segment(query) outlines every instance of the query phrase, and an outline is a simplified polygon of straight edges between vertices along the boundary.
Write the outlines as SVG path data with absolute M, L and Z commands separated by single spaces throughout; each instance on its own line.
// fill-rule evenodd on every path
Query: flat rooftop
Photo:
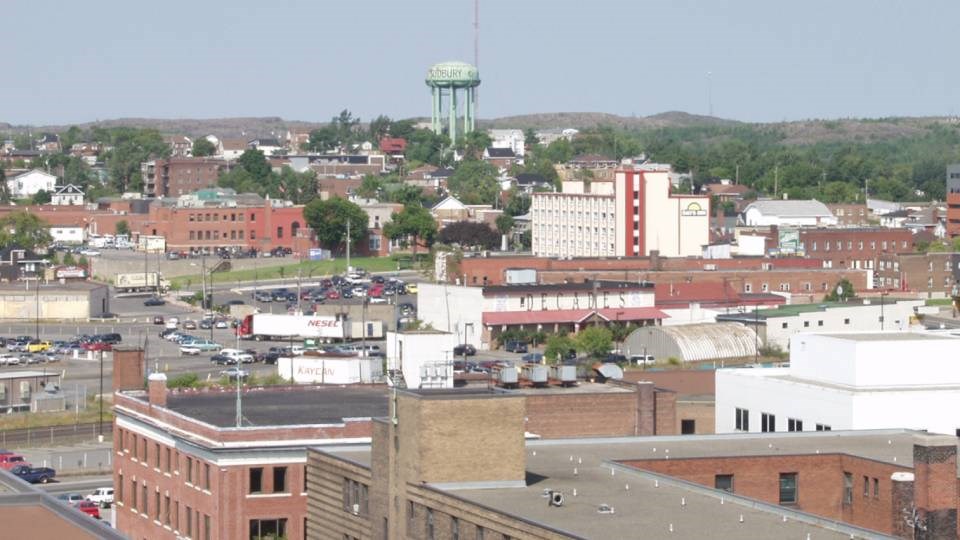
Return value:
M 4 380 L 22 378 L 45 377 L 59 377 L 60 373 L 61 372 L 52 370 L 44 372 L 42 371 L 31 371 L 21 371 L 0 373 L 0 380 Z
M 312 386 L 300 388 L 283 387 L 275 389 L 249 390 L 242 393 L 242 410 L 244 418 L 244 427 L 332 424 L 343 424 L 345 418 L 364 418 L 388 415 L 388 390 L 386 386 L 354 386 Z M 186 393 L 170 392 L 167 401 L 167 408 L 200 421 L 220 427 L 234 427 L 236 415 L 236 394 L 232 392 Z
M 862 342 L 909 341 L 933 341 L 951 339 L 955 339 L 950 336 L 946 336 L 919 332 L 896 332 L 892 331 L 883 333 L 879 332 L 857 333 L 830 333 L 818 334 L 827 337 Z
M 773 456 L 797 454 L 849 454 L 912 468 L 913 444 L 922 440 L 950 441 L 957 445 L 956 437 L 934 436 L 910 430 L 875 430 L 760 434 L 740 434 L 551 440 L 528 440 L 526 446 L 527 486 L 522 488 L 462 489 L 456 487 L 444 488 L 445 492 L 476 504 L 581 538 L 636 538 L 641 530 L 646 538 L 664 537 L 694 540 L 706 538 L 766 539 L 773 538 L 805 538 L 808 533 L 814 538 L 886 538 L 881 534 L 797 512 L 789 508 L 761 503 L 687 482 L 620 465 L 620 461 L 651 459 L 714 457 Z M 366 466 L 370 464 L 370 449 L 323 449 L 343 459 Z M 564 504 L 559 508 L 549 506 L 542 493 L 547 489 L 563 492 Z M 597 510 L 601 504 L 613 506 L 615 514 L 600 514 Z

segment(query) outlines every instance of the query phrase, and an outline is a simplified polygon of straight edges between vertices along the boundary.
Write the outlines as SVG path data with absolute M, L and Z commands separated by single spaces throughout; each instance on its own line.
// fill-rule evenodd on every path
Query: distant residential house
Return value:
M 275 154 L 282 154 L 285 149 L 282 143 L 277 138 L 257 138 L 247 142 L 247 148 L 259 150 L 266 156 L 271 156 Z
M 911 211 L 904 209 L 894 211 L 885 213 L 880 216 L 880 223 L 882 227 L 889 228 L 902 228 L 904 224 L 910 216 Z
M 193 142 L 190 138 L 180 135 L 173 135 L 171 136 L 165 136 L 164 140 L 169 146 L 171 150 L 171 157 L 188 157 L 192 156 Z
M 470 216 L 469 208 L 458 199 L 452 196 L 448 196 L 431 208 L 431 213 L 436 221 L 441 224 L 445 224 L 468 219 Z
M 57 188 L 52 195 L 50 204 L 55 205 L 67 206 L 80 205 L 84 205 L 84 191 L 74 184 L 68 184 Z
M 929 232 L 937 238 L 941 239 L 946 236 L 945 211 L 937 206 L 931 206 L 911 213 L 902 226 L 916 233 L 923 231 Z
M 57 153 L 61 151 L 61 145 L 59 136 L 54 133 L 43 133 L 40 138 L 36 142 L 36 149 L 42 153 Z
M 358 246 L 358 254 L 369 256 L 385 256 L 390 254 L 392 250 L 391 241 L 383 234 L 383 228 L 391 220 L 393 213 L 397 213 L 403 210 L 403 205 L 398 203 L 382 203 L 374 201 L 361 203 L 360 208 L 368 215 L 368 228 L 366 240 Z
M 13 247 L 0 248 L 0 280 L 5 282 L 14 281 L 27 277 L 35 277 L 41 274 L 48 262 L 41 257 L 30 251 L 15 246 Z
M 247 140 L 241 139 L 219 139 L 218 154 L 226 160 L 236 160 L 249 148 Z
M 538 189 L 546 189 L 553 190 L 554 186 L 554 183 L 543 176 L 535 173 L 521 173 L 516 176 L 515 183 L 518 190 L 525 193 L 531 193 Z
M 741 184 L 734 184 L 727 181 L 722 181 L 718 183 L 712 183 L 704 185 L 703 189 L 705 193 L 711 196 L 715 196 L 720 201 L 731 201 L 742 200 L 745 194 L 751 189 Z
M 871 199 L 867 198 L 867 206 L 871 214 L 875 216 L 882 216 L 889 213 L 901 210 L 903 207 L 901 203 L 894 202 L 877 199 Z
M 80 224 L 78 225 L 69 225 L 51 226 L 48 230 L 52 240 L 55 243 L 77 245 L 84 243 L 86 240 L 86 229 L 84 225 Z
M 303 150 L 306 144 L 309 143 L 310 135 L 308 131 L 287 131 L 286 138 L 287 145 L 291 152 L 295 153 Z
M 522 161 L 511 148 L 503 148 L 489 147 L 484 150 L 482 159 L 495 166 L 502 172 L 508 170 L 514 165 Z
M 619 165 L 618 160 L 609 157 L 596 154 L 585 154 L 576 156 L 567 162 L 567 166 L 572 168 L 583 169 L 614 168 Z
M 397 137 L 382 137 L 379 142 L 379 150 L 395 158 L 403 158 L 407 144 L 406 139 Z
M 748 226 L 834 226 L 838 223 L 837 219 L 824 204 L 816 200 L 758 200 L 747 206 L 742 214 L 744 224 Z
M 73 144 L 70 150 L 70 154 L 75 157 L 81 158 L 84 162 L 92 166 L 96 163 L 103 148 L 101 143 L 91 143 L 83 142 Z
M 41 191 L 54 192 L 57 178 L 53 175 L 39 169 L 34 169 L 11 178 L 7 179 L 8 189 L 12 198 L 25 198 L 32 197 Z
M 29 167 L 37 158 L 41 157 L 41 152 L 34 150 L 24 150 L 12 149 L 1 155 L 0 156 L 0 160 L 6 164 L 17 164 L 18 162 L 22 162 Z
M 522 158 L 525 154 L 525 135 L 523 131 L 519 129 L 492 129 L 487 132 L 491 139 L 491 146 L 495 148 L 508 148 L 512 150 L 516 156 Z

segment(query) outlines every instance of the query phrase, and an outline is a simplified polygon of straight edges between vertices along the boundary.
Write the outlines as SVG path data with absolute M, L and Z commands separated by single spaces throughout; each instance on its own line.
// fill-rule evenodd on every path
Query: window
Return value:
M 250 221 L 252 222 L 256 220 L 256 215 L 253 213 L 251 213 L 250 216 Z
M 775 421 L 775 415 L 767 413 L 762 413 L 761 418 L 761 432 L 776 432 Z
M 803 323 L 803 327 L 805 328 L 809 327 L 809 321 L 804 321 Z
M 873 481 L 873 494 L 874 498 L 879 498 L 879 479 L 877 478 L 873 478 L 872 483 Z
M 816 431 L 831 431 L 831 426 L 822 424 L 816 424 Z
M 137 482 L 134 478 L 131 482 L 131 501 L 130 505 L 132 510 L 136 511 L 137 507 L 137 488 L 138 490 Z
M 787 322 L 783 322 L 781 326 L 783 330 L 788 328 L 788 324 Z
M 173 526 L 174 530 L 179 531 L 180 521 L 180 514 L 179 510 L 180 508 L 179 501 L 174 501 L 174 507 L 173 518 L 174 522 Z
M 863 479 L 863 495 L 864 497 L 868 497 L 870 492 L 870 478 L 864 474 Z
M 278 226 L 276 230 L 276 238 L 279 239 L 283 238 L 283 228 L 282 226 Z
M 169 527 L 171 524 L 170 512 L 171 500 L 169 495 L 165 495 L 164 500 L 164 524 Z
M 457 517 L 451 517 L 451 536 L 452 540 L 459 540 L 460 536 L 460 532 L 459 521 Z
M 729 492 L 734 492 L 734 475 L 730 474 L 720 474 L 715 476 L 715 489 L 721 490 Z
M 375 252 L 381 250 L 381 236 L 379 235 L 371 234 L 369 238 L 369 251 Z
M 124 502 L 124 477 L 122 473 L 118 473 L 118 481 L 116 495 L 116 500 L 121 506 Z
M 249 468 L 249 493 L 258 493 L 262 492 L 262 486 L 263 468 Z
M 824 325 L 824 321 L 822 320 L 818 320 L 818 327 L 823 327 Z
M 273 492 L 278 493 L 287 492 L 286 485 L 287 467 L 273 467 Z
M 187 456 L 186 461 L 186 483 L 191 484 L 193 483 L 193 458 Z
M 154 518 L 158 523 L 161 518 L 161 510 L 160 499 L 161 496 L 158 488 L 155 492 L 154 503 Z
M 348 478 L 343 478 L 343 492 L 344 510 L 351 513 L 364 516 L 368 515 L 368 486 Z
M 797 473 L 780 473 L 779 478 L 779 504 L 794 504 L 798 501 L 797 492 Z
M 790 418 L 788 418 L 788 432 L 796 432 L 803 431 L 803 424 L 802 420 Z
M 160 468 L 160 462 L 161 456 L 160 447 L 159 443 L 155 443 L 154 462 L 154 467 L 159 470 Z
M 406 511 L 407 515 L 407 536 L 413 536 L 414 526 L 414 518 L 415 514 L 414 503 L 411 501 L 407 501 L 407 507 Z
M 211 536 L 211 519 L 209 515 L 204 514 L 203 519 L 203 536 L 204 540 L 209 540 Z
M 435 538 L 434 519 L 433 509 L 428 508 L 426 512 L 426 536 L 428 540 L 432 540 Z
M 848 325 L 850 324 L 850 320 L 849 318 L 845 318 L 843 322 L 844 322 L 844 325 Z
M 853 478 L 852 474 L 848 472 L 843 472 L 843 504 L 847 505 L 852 504 L 853 498 L 852 491 L 853 493 Z
M 185 532 L 187 537 L 192 537 L 193 531 L 193 511 L 190 506 L 186 506 L 185 510 L 186 528 Z
M 747 293 L 751 293 L 752 291 L 752 284 L 750 283 L 745 283 L 744 286 L 744 292 Z
M 769 292 L 769 287 L 768 283 L 762 283 L 761 286 L 761 292 L 763 292 L 764 293 Z
M 140 505 L 141 503 L 140 511 L 143 515 L 147 514 L 148 504 L 148 490 L 146 482 L 142 482 L 141 486 L 141 490 Z
M 203 463 L 203 489 L 208 490 L 210 489 L 211 473 L 211 466 L 207 463 Z
M 694 419 L 681 419 L 681 435 L 691 434 L 695 434 L 696 430 L 696 425 Z
M 735 411 L 736 416 L 735 421 L 735 429 L 739 431 L 749 431 L 749 411 L 745 409 L 736 408 Z

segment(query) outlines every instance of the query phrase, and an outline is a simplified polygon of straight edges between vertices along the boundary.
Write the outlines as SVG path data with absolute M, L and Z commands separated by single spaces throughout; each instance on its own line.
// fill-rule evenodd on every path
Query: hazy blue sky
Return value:
M 713 112 L 717 116 L 752 121 L 810 118 L 956 114 L 960 73 L 954 61 L 960 5 L 957 1 L 847 0 L 659 0 L 480 0 L 481 118 L 538 112 L 593 111 L 642 116 L 675 109 L 703 114 L 708 111 L 707 72 L 711 72 Z M 325 121 L 345 107 L 366 120 L 382 112 L 394 118 L 429 115 L 429 93 L 422 80 L 429 65 L 442 60 L 473 60 L 473 0 L 301 0 L 163 1 L 99 0 L 68 2 L 45 0 L 3 0 L 3 70 L 0 79 L 0 121 L 22 124 L 69 123 L 121 117 L 167 117 L 280 116 L 287 119 Z

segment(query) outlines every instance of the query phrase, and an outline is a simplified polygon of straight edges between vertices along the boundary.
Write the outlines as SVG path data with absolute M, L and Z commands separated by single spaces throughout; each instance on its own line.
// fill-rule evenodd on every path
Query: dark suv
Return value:
M 507 352 L 524 353 L 528 353 L 528 346 L 526 342 L 514 340 L 512 341 L 507 341 L 505 345 L 505 349 Z

